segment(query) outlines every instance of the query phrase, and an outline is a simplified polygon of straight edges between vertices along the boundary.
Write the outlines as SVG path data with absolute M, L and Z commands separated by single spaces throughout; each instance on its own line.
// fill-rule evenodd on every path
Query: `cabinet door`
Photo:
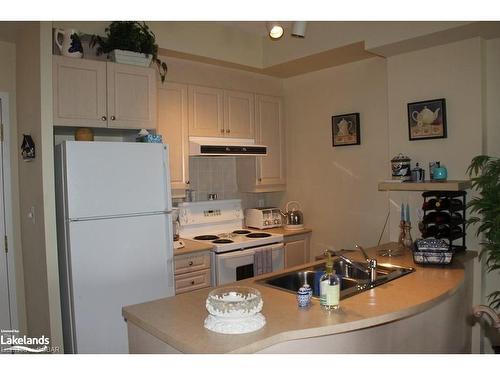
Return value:
M 256 143 L 268 146 L 268 155 L 264 157 L 257 157 L 257 185 L 285 185 L 285 139 L 283 119 L 282 115 L 283 111 L 282 98 L 258 95 L 256 97 Z
M 224 90 L 224 121 L 225 137 L 243 138 L 254 138 L 254 114 L 255 110 L 254 105 L 254 94 L 245 92 Z
M 108 125 L 110 128 L 133 129 L 155 129 L 157 115 L 156 106 L 157 102 L 156 83 L 156 74 L 154 69 L 123 64 L 111 63 L 107 63 L 108 109 Z
M 198 86 L 189 86 L 189 136 L 208 136 L 219 137 L 224 135 L 223 116 L 223 90 L 213 88 Z
M 101 61 L 70 58 L 61 56 L 53 56 L 53 122 L 55 126 L 76 126 L 99 127 L 107 127 L 106 88 L 106 63 Z
M 164 143 L 169 144 L 170 176 L 172 190 L 181 190 L 189 188 L 189 152 L 188 129 L 187 90 L 187 85 L 167 82 L 158 89 L 158 133 L 162 135 Z
M 285 243 L 285 268 L 297 266 L 305 263 L 309 261 L 308 256 L 308 239 L 303 238 L 303 239 L 292 241 Z

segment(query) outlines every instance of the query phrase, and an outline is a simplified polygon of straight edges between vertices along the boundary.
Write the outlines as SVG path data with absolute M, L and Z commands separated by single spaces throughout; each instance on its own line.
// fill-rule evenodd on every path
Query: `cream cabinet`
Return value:
M 189 85 L 189 136 L 248 138 L 254 138 L 255 134 L 254 125 L 254 94 L 240 91 L 225 90 L 217 88 Z
M 211 286 L 210 251 L 203 252 L 174 256 L 174 267 L 175 289 L 176 294 L 179 294 Z
M 291 236 L 287 236 L 284 238 L 285 250 L 285 268 L 294 267 L 306 263 L 310 261 L 310 232 L 305 234 L 300 234 Z
M 59 56 L 53 56 L 53 120 L 55 126 L 78 126 L 129 129 L 156 129 L 156 74 L 154 69 L 94 60 L 78 59 Z
M 268 155 L 248 158 L 239 158 L 237 162 L 237 173 L 239 190 L 246 192 L 262 192 L 283 191 L 286 189 L 285 160 L 285 128 L 283 118 L 283 105 L 282 98 L 260 95 L 256 95 L 255 102 L 255 118 L 256 140 L 257 144 L 262 144 L 268 146 Z
M 199 86 L 195 86 L 189 85 L 189 136 L 208 136 L 215 137 L 224 135 L 223 114 L 223 90 L 219 89 Z
M 157 132 L 162 135 L 163 142 L 169 145 L 169 158 L 170 174 L 172 193 L 173 197 L 181 197 L 185 196 L 185 189 L 189 189 L 189 152 L 188 129 L 188 87 L 184 84 L 167 82 L 158 89 L 158 127 Z

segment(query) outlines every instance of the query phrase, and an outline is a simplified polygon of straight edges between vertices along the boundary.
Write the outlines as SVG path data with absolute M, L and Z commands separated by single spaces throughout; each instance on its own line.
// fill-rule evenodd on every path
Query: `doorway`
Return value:
M 0 330 L 7 330 L 18 329 L 18 324 L 15 285 L 14 256 L 12 242 L 12 210 L 10 182 L 9 129 L 9 107 L 8 94 L 0 92 Z

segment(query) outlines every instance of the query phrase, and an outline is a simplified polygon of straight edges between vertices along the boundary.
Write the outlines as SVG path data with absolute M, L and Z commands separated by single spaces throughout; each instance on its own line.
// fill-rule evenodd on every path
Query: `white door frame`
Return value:
M 4 183 L 3 190 L 4 194 L 5 220 L 6 233 L 8 242 L 7 265 L 9 272 L 8 276 L 9 282 L 10 308 L 12 329 L 19 329 L 19 322 L 17 298 L 16 287 L 16 272 L 14 248 L 13 215 L 12 198 L 10 144 L 10 129 L 9 94 L 4 92 L 0 92 L 0 102 L 1 120 L 3 124 L 3 145 L 2 149 L 3 155 L 0 159 L 0 163 L 3 158 L 3 170 L 4 174 L 3 179 Z

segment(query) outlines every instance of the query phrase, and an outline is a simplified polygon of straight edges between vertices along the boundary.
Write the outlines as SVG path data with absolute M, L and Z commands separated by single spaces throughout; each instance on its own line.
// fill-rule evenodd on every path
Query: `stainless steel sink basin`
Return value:
M 388 264 L 381 264 L 377 265 L 377 276 L 375 282 L 371 283 L 369 274 L 351 266 L 341 259 L 334 259 L 334 269 L 341 279 L 341 284 L 340 299 L 344 299 L 351 296 L 385 283 L 415 271 L 413 268 L 402 267 Z M 289 272 L 260 280 L 258 282 L 287 292 L 296 293 L 300 287 L 306 283 L 310 285 L 313 290 L 313 297 L 319 297 L 319 280 L 325 269 L 325 264 L 321 264 L 320 266 L 305 268 L 301 270 Z M 354 262 L 362 267 L 366 267 L 365 263 L 359 262 Z

